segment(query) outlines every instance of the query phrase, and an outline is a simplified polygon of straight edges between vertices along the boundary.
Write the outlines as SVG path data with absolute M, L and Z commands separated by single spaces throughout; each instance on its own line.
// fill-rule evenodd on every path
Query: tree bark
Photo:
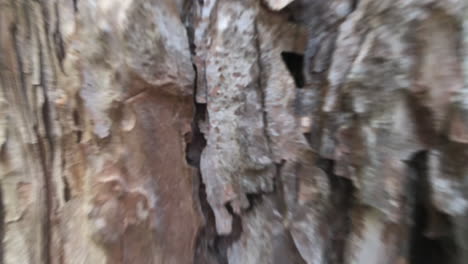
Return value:
M 468 263 L 468 5 L 462 0 L 127 0 L 123 1 L 99 0 L 0 0 L 0 264 L 21 263 L 106 263 L 283 264 L 342 264 Z

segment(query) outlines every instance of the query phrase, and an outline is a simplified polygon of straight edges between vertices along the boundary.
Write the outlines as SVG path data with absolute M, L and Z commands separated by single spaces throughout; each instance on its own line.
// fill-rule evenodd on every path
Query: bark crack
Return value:
M 45 132 L 45 137 L 49 147 L 49 154 L 46 145 L 37 127 L 35 128 L 36 136 L 38 141 L 39 153 L 43 170 L 43 180 L 45 196 L 45 215 L 43 231 L 44 237 L 44 251 L 43 255 L 45 264 L 50 264 L 52 260 L 51 244 L 52 240 L 51 236 L 52 222 L 51 224 L 52 204 L 51 172 L 49 166 L 50 162 L 52 162 L 54 157 L 54 146 L 51 131 L 51 121 L 49 116 L 50 112 L 49 107 L 49 100 L 47 90 L 47 83 L 45 77 L 45 66 L 43 50 L 44 46 L 40 37 L 41 36 L 37 36 L 39 48 L 38 47 L 39 55 L 40 77 L 40 85 L 42 89 L 44 100 L 42 107 L 42 115 Z
M 55 24 L 55 30 L 53 34 L 53 37 L 56 55 L 59 62 L 60 69 L 65 75 L 65 72 L 63 66 L 63 61 L 65 58 L 66 54 L 65 50 L 64 43 L 60 30 L 60 14 L 58 10 L 58 4 L 59 3 L 55 2 L 54 7 L 56 19 Z
M 453 227 L 448 216 L 441 213 L 436 210 L 431 203 L 431 196 L 427 173 L 428 154 L 427 151 L 421 151 L 413 155 L 412 159 L 407 163 L 412 171 L 412 182 L 408 191 L 413 200 L 411 203 L 413 204 L 412 215 L 411 234 L 409 250 L 410 263 L 425 263 L 429 264 L 444 263 L 452 263 L 457 255 L 457 250 L 454 239 Z
M 262 110 L 263 132 L 267 142 L 267 146 L 269 155 L 272 155 L 272 140 L 269 133 L 268 126 L 268 114 L 266 108 L 266 90 L 265 92 L 266 87 L 264 87 L 262 80 L 263 68 L 262 64 L 261 51 L 261 46 L 259 33 L 258 26 L 258 18 L 255 18 L 254 25 L 254 31 L 255 45 L 257 52 L 257 59 L 256 59 L 258 70 L 257 82 L 260 101 L 261 106 Z

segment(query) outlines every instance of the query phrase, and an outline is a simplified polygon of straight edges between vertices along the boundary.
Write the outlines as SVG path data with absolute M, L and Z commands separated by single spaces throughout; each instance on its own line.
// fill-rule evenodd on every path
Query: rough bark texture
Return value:
M 0 0 L 0 254 L 0 263 L 107 263 L 284 264 L 342 264 L 468 263 L 468 4 L 462 0 L 127 0 Z

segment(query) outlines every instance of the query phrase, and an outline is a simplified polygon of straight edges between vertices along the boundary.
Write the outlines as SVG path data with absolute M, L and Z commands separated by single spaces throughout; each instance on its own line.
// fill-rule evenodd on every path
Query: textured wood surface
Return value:
M 151 263 L 244 264 L 342 264 L 468 263 L 468 5 L 464 0 L 175 0 L 48 0 L 42 1 L 0 0 L 0 239 L 0 263 L 147 264 Z

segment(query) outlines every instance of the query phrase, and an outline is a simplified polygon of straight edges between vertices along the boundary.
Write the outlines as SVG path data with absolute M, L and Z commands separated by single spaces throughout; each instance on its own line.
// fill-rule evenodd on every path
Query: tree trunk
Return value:
M 0 256 L 0 264 L 20 263 L 199 264 L 342 264 L 468 263 L 468 20 L 466 0 L 121 0 L 0 0 Z

